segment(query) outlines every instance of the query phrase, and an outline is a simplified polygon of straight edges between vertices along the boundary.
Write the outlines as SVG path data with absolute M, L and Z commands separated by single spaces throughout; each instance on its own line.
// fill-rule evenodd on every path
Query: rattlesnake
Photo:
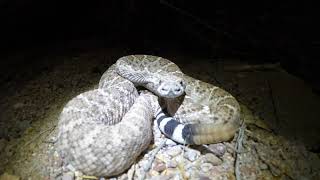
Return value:
M 154 116 L 157 120 L 160 130 L 168 137 L 180 143 L 187 144 L 207 144 L 230 140 L 238 129 L 240 122 L 240 107 L 235 98 L 225 91 L 217 87 L 185 75 L 176 64 L 164 58 L 147 55 L 134 55 L 121 58 L 104 73 L 99 81 L 99 88 L 80 94 L 67 103 L 60 115 L 58 127 L 59 133 L 57 147 L 62 157 L 76 169 L 88 175 L 103 176 L 111 176 L 119 174 L 126 170 L 134 161 L 142 151 L 146 149 L 152 138 L 151 122 Z M 142 86 L 155 94 L 142 90 L 140 94 L 135 87 Z

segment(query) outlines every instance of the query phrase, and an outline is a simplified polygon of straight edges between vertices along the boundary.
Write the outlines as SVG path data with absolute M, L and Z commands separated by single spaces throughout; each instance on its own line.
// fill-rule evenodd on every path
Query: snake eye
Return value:
M 179 84 L 182 86 L 184 86 L 184 82 L 181 80 L 180 79 Z

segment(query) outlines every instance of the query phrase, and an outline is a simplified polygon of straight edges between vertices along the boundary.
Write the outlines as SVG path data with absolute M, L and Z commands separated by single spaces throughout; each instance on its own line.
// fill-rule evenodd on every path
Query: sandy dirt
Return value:
M 243 118 L 247 125 L 244 141 L 244 151 L 239 154 L 241 176 L 251 179 L 272 179 L 276 178 L 285 179 L 320 179 L 320 163 L 319 148 L 320 138 L 318 130 L 320 126 L 318 120 L 320 113 L 317 109 L 320 105 L 319 96 L 313 94 L 311 89 L 301 80 L 287 73 L 281 68 L 262 70 L 253 68 L 243 69 L 244 64 L 236 60 L 203 59 L 196 57 L 187 57 L 176 55 L 161 55 L 175 62 L 183 71 L 191 76 L 222 87 L 232 93 L 242 104 Z M 55 150 L 54 142 L 59 114 L 63 107 L 71 98 L 80 93 L 96 87 L 103 72 L 120 57 L 128 54 L 111 52 L 111 49 L 92 52 L 77 52 L 66 55 L 48 55 L 41 57 L 34 63 L 19 67 L 14 64 L 8 67 L 6 71 L 1 72 L 0 127 L 0 174 L 10 174 L 23 179 L 56 179 L 61 177 L 61 170 L 62 162 Z M 226 172 L 210 170 L 206 175 L 210 179 L 216 179 L 220 173 L 224 174 L 223 179 L 234 178 L 234 167 L 224 167 L 230 174 L 225 176 Z M 235 158 L 232 148 L 221 159 L 225 162 L 234 162 Z M 146 177 L 160 176 L 162 172 L 151 174 Z M 230 146 L 235 146 L 235 140 L 225 145 Z M 8 58 L 22 58 L 22 55 Z M 234 163 L 225 163 L 229 166 L 234 166 Z

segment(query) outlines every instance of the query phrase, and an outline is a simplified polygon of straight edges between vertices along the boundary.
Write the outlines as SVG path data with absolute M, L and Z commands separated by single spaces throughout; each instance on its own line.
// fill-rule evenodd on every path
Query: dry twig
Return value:
M 29 141 L 24 144 L 24 147 L 27 146 L 33 142 L 37 139 L 39 138 L 45 133 L 49 131 L 51 131 L 48 133 L 50 133 L 55 129 L 56 125 L 54 125 L 40 132 L 36 135 Z
M 143 166 L 144 172 L 141 178 L 141 179 L 145 179 L 145 176 L 146 174 L 150 169 L 155 158 L 157 154 L 160 150 L 163 146 L 164 148 L 167 139 L 163 139 L 159 146 L 156 147 L 151 155 L 150 159 L 149 159 L 148 163 L 147 163 Z
M 277 126 L 275 126 L 281 128 L 280 119 L 278 115 L 278 112 L 275 99 L 274 96 L 274 95 L 271 84 L 270 83 L 268 79 L 266 82 L 268 86 L 269 92 L 269 97 L 270 95 L 273 110 L 273 114 L 274 114 Z
M 239 167 L 240 162 L 239 155 L 242 151 L 243 145 L 243 141 L 245 129 L 246 127 L 244 122 L 243 120 L 241 127 L 240 127 L 236 143 L 235 150 L 236 150 L 235 153 L 235 172 L 236 180 L 240 180 L 241 178 Z

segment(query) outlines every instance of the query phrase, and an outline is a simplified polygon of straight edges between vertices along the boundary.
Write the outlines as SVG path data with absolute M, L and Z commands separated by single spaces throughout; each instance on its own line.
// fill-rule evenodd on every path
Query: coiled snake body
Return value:
M 168 137 L 180 143 L 187 144 L 210 144 L 230 140 L 240 126 L 240 107 L 234 97 L 222 89 L 186 75 L 172 62 L 164 58 L 147 55 L 132 55 L 121 58 L 104 73 L 100 80 L 98 89 L 82 93 L 68 102 L 61 113 L 58 126 L 59 133 L 57 146 L 60 153 L 64 158 L 66 162 L 71 164 L 75 169 L 88 175 L 103 176 L 112 176 L 124 172 L 150 143 L 152 136 L 152 130 L 151 126 L 152 120 L 155 117 L 161 131 Z M 136 88 L 141 85 L 153 93 L 143 91 L 139 94 Z

